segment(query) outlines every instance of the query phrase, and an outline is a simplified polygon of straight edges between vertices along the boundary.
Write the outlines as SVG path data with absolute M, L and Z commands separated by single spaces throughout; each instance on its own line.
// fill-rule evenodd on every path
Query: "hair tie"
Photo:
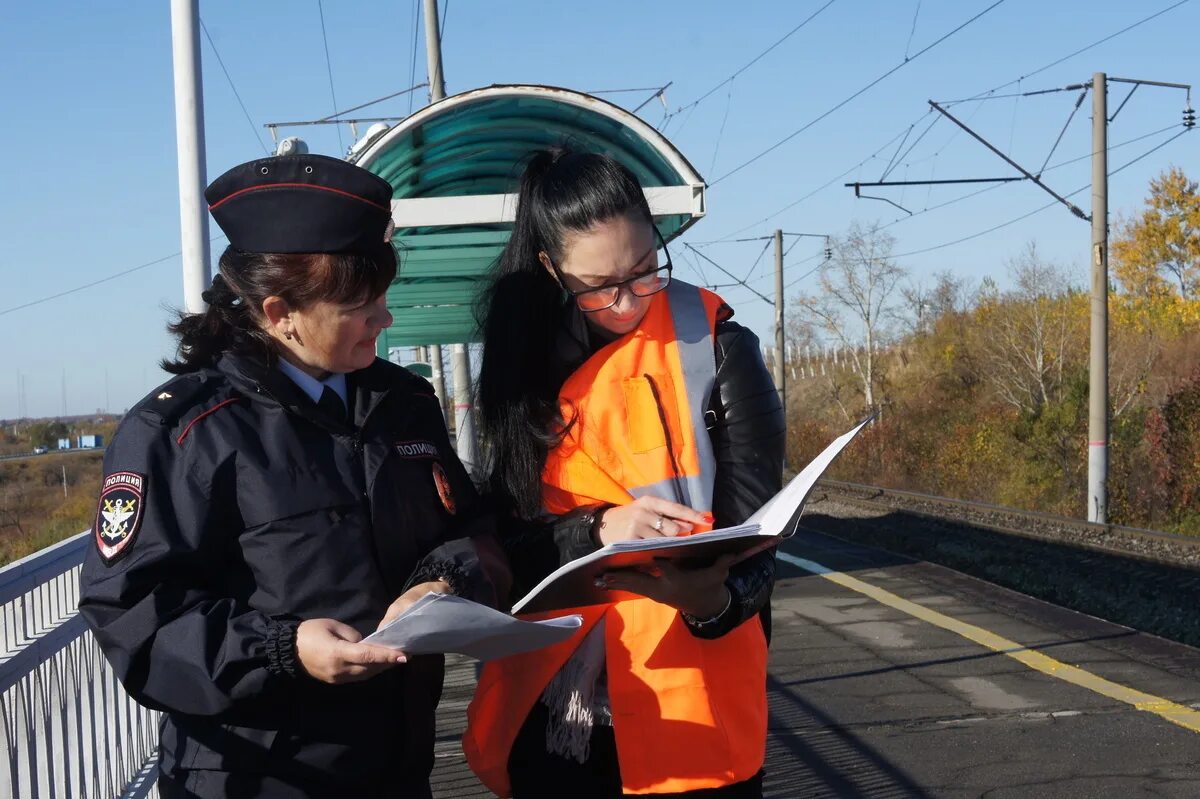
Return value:
M 208 304 L 220 308 L 232 309 L 238 307 L 241 303 L 241 299 L 232 288 L 222 273 L 218 272 L 212 281 L 210 288 L 202 292 L 202 300 Z

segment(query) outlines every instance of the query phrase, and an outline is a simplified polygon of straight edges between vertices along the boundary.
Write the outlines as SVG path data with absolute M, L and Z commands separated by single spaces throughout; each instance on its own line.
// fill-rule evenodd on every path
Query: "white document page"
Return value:
M 790 535 L 793 531 L 787 529 L 788 522 L 804 504 L 816 483 L 831 463 L 849 443 L 875 416 L 871 416 L 861 422 L 852 429 L 832 442 L 777 494 L 750 517 L 745 524 L 760 524 L 762 534 L 771 536 Z
M 483 661 L 542 648 L 570 638 L 582 625 L 582 616 L 575 614 L 535 622 L 519 620 L 507 614 L 457 596 L 430 592 L 416 602 L 386 627 L 364 638 L 364 642 L 401 650 L 407 655 L 437 654 L 451 652 L 464 654 Z
M 833 441 L 778 493 L 749 518 L 745 524 L 687 536 L 627 540 L 613 543 L 561 567 L 544 579 L 511 609 L 514 614 L 607 603 L 634 596 L 623 592 L 609 590 L 595 585 L 596 578 L 608 570 L 649 565 L 659 558 L 671 558 L 703 565 L 704 561 L 710 562 L 720 555 L 752 552 L 767 539 L 781 540 L 792 533 L 789 523 L 801 509 L 819 478 L 837 456 L 870 421 L 870 417 Z

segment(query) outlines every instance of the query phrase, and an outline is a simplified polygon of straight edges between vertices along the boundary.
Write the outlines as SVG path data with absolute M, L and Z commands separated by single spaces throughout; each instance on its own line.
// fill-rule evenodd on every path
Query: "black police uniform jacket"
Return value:
M 166 712 L 161 732 L 161 780 L 196 795 L 257 794 L 428 796 L 434 734 L 434 711 L 443 685 L 442 657 L 416 657 L 370 680 L 334 687 L 306 676 L 295 656 L 295 629 L 300 619 L 333 618 L 368 635 L 407 585 L 444 577 L 460 595 L 493 605 L 505 573 L 469 477 L 451 449 L 435 396 L 426 381 L 382 360 L 348 376 L 352 422 L 327 415 L 282 373 L 249 356 L 225 355 L 215 367 L 176 377 L 129 411 L 106 453 L 104 482 L 91 549 L 83 567 L 80 609 L 124 686 L 138 702 Z

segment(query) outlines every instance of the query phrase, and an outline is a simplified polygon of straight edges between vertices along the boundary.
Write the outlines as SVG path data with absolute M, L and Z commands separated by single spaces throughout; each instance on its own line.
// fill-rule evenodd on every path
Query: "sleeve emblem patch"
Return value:
M 98 550 L 106 565 L 115 562 L 131 545 L 139 529 L 143 516 L 145 476 L 131 472 L 118 472 L 105 476 L 93 528 Z
M 447 512 L 452 515 L 456 515 L 456 503 L 448 476 L 445 470 L 439 462 L 432 463 L 432 472 L 435 485 L 439 496 Z

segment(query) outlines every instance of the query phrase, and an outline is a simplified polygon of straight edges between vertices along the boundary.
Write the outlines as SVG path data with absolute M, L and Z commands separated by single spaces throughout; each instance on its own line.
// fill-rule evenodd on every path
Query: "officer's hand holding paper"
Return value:
M 793 523 L 819 478 L 838 455 L 871 419 L 868 418 L 835 440 L 777 494 L 741 525 L 688 536 L 627 540 L 615 542 L 561 567 L 547 577 L 511 608 L 513 613 L 536 613 L 562 608 L 602 604 L 634 596 L 598 586 L 597 579 L 605 573 L 620 569 L 653 566 L 656 560 L 665 558 L 682 561 L 683 565 L 706 566 L 722 555 L 731 554 L 746 557 L 768 546 L 777 544 L 795 531 Z
M 572 636 L 582 623 L 582 617 L 575 614 L 535 622 L 523 621 L 475 602 L 448 594 L 430 592 L 418 600 L 388 625 L 365 638 L 362 642 L 402 650 L 407 656 L 454 652 L 485 660 L 517 654 L 555 644 Z

